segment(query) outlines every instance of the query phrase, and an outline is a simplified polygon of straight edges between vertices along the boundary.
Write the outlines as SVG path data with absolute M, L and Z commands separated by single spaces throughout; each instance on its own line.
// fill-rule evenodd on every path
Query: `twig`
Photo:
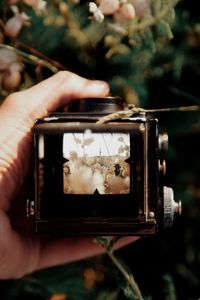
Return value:
M 198 111 L 200 110 L 200 106 L 198 105 L 187 106 L 175 107 L 166 108 L 152 109 L 145 109 L 137 107 L 130 105 L 128 110 L 126 110 L 118 111 L 102 117 L 95 123 L 98 124 L 103 124 L 113 120 L 129 117 L 141 113 L 157 113 L 162 112 L 181 111 Z
M 62 65 L 60 62 L 56 61 L 53 59 L 45 55 L 36 49 L 26 44 L 25 44 L 18 40 L 15 40 L 16 46 L 18 46 L 27 50 L 32 54 L 35 56 L 48 62 L 57 68 L 57 69 L 62 70 L 69 70 L 69 69 Z
M 137 297 L 138 300 L 143 300 L 143 298 L 140 290 L 132 274 L 129 274 L 122 264 L 120 262 L 115 256 L 113 253 L 113 247 L 115 242 L 121 237 L 116 237 L 114 238 L 110 236 L 98 236 L 97 238 L 96 236 L 95 242 L 99 244 L 101 246 L 103 246 L 106 251 L 106 252 L 116 267 L 117 267 L 124 277 L 129 285 L 135 297 Z
M 49 62 L 34 55 L 26 53 L 16 48 L 6 44 L 0 44 L 0 47 L 13 51 L 17 53 L 28 60 L 29 61 L 33 62 L 34 64 L 43 66 L 49 69 L 54 73 L 56 73 L 60 70 L 58 68 L 53 65 Z
M 117 259 L 112 252 L 107 249 L 106 250 L 106 251 L 108 255 L 114 264 L 119 270 L 123 275 L 129 284 L 134 294 L 139 300 L 143 300 L 143 298 L 140 290 L 137 284 L 132 275 L 133 274 L 129 274 L 122 265 Z

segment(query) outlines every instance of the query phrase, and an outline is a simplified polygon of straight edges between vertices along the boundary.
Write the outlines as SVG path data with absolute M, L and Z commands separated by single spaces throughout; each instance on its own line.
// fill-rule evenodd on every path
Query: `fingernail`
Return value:
M 97 94 L 101 93 L 105 93 L 104 94 L 109 92 L 109 87 L 107 83 L 102 81 L 95 81 L 91 82 L 88 86 L 88 91 L 92 93 L 97 93 Z

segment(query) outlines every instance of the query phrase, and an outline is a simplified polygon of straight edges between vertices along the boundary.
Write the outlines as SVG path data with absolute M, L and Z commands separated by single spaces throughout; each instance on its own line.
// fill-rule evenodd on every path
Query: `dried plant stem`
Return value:
M 143 298 L 140 290 L 135 280 L 134 279 L 133 275 L 128 273 L 128 272 L 121 263 L 115 256 L 113 253 L 113 247 L 116 242 L 120 237 L 104 236 L 99 236 L 95 238 L 95 242 L 101 246 L 106 250 L 106 252 L 114 264 L 119 270 L 122 274 L 126 280 L 134 295 L 135 298 L 136 296 L 138 300 L 143 300 Z
M 192 106 L 188 106 L 174 107 L 168 108 L 150 109 L 145 109 L 133 106 L 132 107 L 130 106 L 128 110 L 118 111 L 114 113 L 102 117 L 95 123 L 98 124 L 103 124 L 113 120 L 129 117 L 133 116 L 134 114 L 145 113 L 157 113 L 161 112 L 184 111 L 198 111 L 200 110 L 200 106 L 198 105 L 194 105 Z
M 58 68 L 51 63 L 34 55 L 26 53 L 16 48 L 6 44 L 0 44 L 0 47 L 13 51 L 17 53 L 29 61 L 37 65 L 43 66 L 49 69 L 54 73 L 56 73 L 60 70 Z
M 159 12 L 154 16 L 147 18 L 145 18 L 142 22 L 135 24 L 133 24 L 130 28 L 131 33 L 137 31 L 143 30 L 156 24 L 161 21 L 170 10 L 179 2 L 181 1 L 179 0 L 174 0 L 173 2 L 168 5 L 167 5 Z
M 27 50 L 32 54 L 37 57 L 39 58 L 37 59 L 43 59 L 43 60 L 48 62 L 54 66 L 59 70 L 70 70 L 68 69 L 59 62 L 45 55 L 36 49 L 18 40 L 15 41 L 16 46 L 21 47 L 19 48 L 23 48 Z
M 143 110 L 148 113 L 154 112 L 152 113 L 161 112 L 165 112 L 180 111 L 198 111 L 200 110 L 200 106 L 198 105 L 193 105 L 189 106 L 182 106 L 178 107 L 164 108 L 155 109 L 151 109 Z
M 140 290 L 133 276 L 127 272 L 123 266 L 118 259 L 114 256 L 113 252 L 106 249 L 106 251 L 108 255 L 114 264 L 119 270 L 123 275 L 127 281 L 131 288 L 134 294 L 139 300 L 143 300 L 143 298 Z

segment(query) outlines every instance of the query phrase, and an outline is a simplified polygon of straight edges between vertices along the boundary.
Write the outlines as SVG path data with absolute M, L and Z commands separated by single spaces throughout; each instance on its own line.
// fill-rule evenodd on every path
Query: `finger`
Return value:
M 83 237 L 81 238 L 66 238 L 61 240 L 55 241 L 51 241 L 45 244 L 41 247 L 40 258 L 36 267 L 38 269 L 40 269 L 57 265 L 71 262 L 86 258 L 103 253 L 106 250 L 94 242 L 94 238 L 90 237 Z M 115 244 L 114 249 L 118 249 L 135 241 L 139 238 L 132 236 L 128 236 L 121 239 Z
M 6 110 L 14 114 L 18 114 L 28 120 L 31 125 L 36 118 L 40 118 L 45 116 L 49 113 L 68 103 L 74 99 L 78 98 L 89 97 L 102 97 L 108 94 L 109 90 L 108 84 L 102 81 L 94 80 L 89 80 L 79 76 L 73 73 L 65 71 L 61 71 L 53 76 L 30 88 L 24 91 L 17 93 L 12 96 L 8 97 L 8 101 L 5 101 Z M 16 109 L 14 109 L 13 105 L 16 105 Z

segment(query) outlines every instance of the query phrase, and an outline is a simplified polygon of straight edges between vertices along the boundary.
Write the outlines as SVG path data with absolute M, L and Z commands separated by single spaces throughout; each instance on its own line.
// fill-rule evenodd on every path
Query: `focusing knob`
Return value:
M 174 197 L 174 192 L 172 188 L 164 186 L 163 188 L 164 208 L 164 228 L 168 228 L 172 226 L 175 212 L 176 213 L 181 214 L 181 201 L 177 202 L 175 202 Z

